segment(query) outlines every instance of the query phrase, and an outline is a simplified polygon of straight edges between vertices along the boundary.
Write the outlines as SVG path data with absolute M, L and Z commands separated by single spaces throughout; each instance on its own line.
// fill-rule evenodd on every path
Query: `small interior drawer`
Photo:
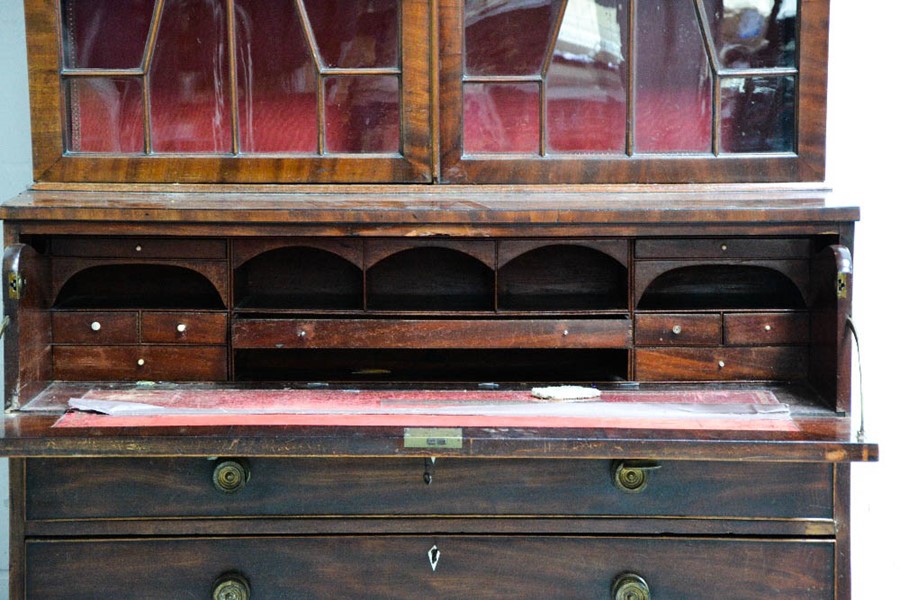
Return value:
M 323 598 L 412 599 L 416 598 L 531 599 L 646 598 L 708 600 L 758 600 L 764 598 L 789 598 L 793 600 L 820 600 L 834 597 L 835 551 L 834 540 L 717 539 L 712 537 L 651 539 L 580 536 L 425 535 L 384 536 L 230 537 L 215 539 L 74 540 L 29 542 L 26 549 L 26 584 L 30 595 L 41 600 L 115 598 L 223 598 L 227 595 L 212 592 L 224 584 L 242 590 L 231 597 L 260 599 Z
M 221 239 L 183 238 L 176 239 L 131 237 L 96 237 L 60 236 L 52 239 L 52 253 L 57 256 L 105 258 L 180 258 L 203 259 L 225 259 L 227 255 L 226 241 Z
M 736 381 L 740 380 L 777 381 L 801 380 L 807 376 L 808 362 L 808 349 L 804 347 L 778 347 L 738 348 L 648 348 L 636 350 L 636 379 L 643 381 Z
M 722 320 L 720 314 L 638 314 L 635 318 L 635 344 L 643 346 L 673 345 L 678 346 L 701 346 L 720 345 L 722 338 Z
M 160 381 L 223 381 L 226 377 L 227 352 L 225 346 L 197 346 L 189 347 L 167 346 L 85 346 L 55 345 L 53 351 L 54 377 L 59 380 L 72 381 L 88 381 L 117 379 L 125 381 L 147 380 Z
M 142 313 L 141 328 L 142 341 L 150 343 L 198 344 L 225 344 L 227 335 L 227 315 L 223 312 L 166 312 L 146 311 Z
M 650 258 L 696 258 L 700 259 L 719 258 L 789 259 L 806 258 L 812 253 L 809 239 L 750 238 L 705 238 L 703 239 L 645 239 L 636 241 L 635 250 L 635 257 L 639 259 Z
M 810 337 L 810 326 L 808 312 L 791 312 L 789 313 L 737 313 L 724 315 L 724 335 L 726 345 L 762 346 L 780 344 L 795 344 L 799 345 L 808 344 Z
M 53 311 L 51 315 L 52 338 L 54 343 L 73 344 L 123 344 L 136 343 L 138 339 L 138 312 L 70 311 Z
M 830 465 L 819 463 L 773 463 L 681 461 L 662 461 L 646 471 L 643 486 L 628 491 L 615 482 L 629 463 L 602 460 L 516 459 L 439 459 L 434 463 L 422 458 L 375 459 L 155 458 L 145 459 L 107 458 L 86 460 L 33 459 L 28 462 L 26 515 L 28 520 L 93 519 L 318 515 L 367 516 L 497 516 L 524 515 L 717 517 L 795 519 L 832 518 L 833 479 Z M 236 490 L 226 494 L 215 482 L 226 469 L 238 474 Z

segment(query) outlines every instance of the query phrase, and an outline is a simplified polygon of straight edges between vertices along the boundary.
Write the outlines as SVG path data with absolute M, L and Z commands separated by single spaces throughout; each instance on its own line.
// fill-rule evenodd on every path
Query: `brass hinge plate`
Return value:
M 461 449 L 463 436 L 462 433 L 462 428 L 419 428 L 409 427 L 404 429 L 404 448 L 427 449 Z
M 12 300 L 19 300 L 23 292 L 25 281 L 17 271 L 10 271 L 8 275 L 7 287 L 8 291 L 8 298 Z

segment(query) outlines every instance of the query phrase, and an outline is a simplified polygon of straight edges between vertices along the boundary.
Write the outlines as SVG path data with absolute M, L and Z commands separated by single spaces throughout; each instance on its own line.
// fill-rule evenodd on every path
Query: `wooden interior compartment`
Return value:
M 494 295 L 495 284 L 493 268 L 467 250 L 446 247 L 425 245 L 400 250 L 384 257 L 368 267 L 366 275 L 367 299 L 367 309 L 382 311 L 417 311 L 430 312 L 453 311 L 491 311 L 495 308 Z
M 54 259 L 53 266 L 56 291 L 54 308 L 75 309 L 224 309 L 227 285 L 227 270 L 224 261 L 203 261 L 155 262 L 149 263 L 95 262 L 78 259 Z
M 59 310 L 51 312 L 52 339 L 54 343 L 75 344 L 122 344 L 137 343 L 139 339 L 139 313 L 135 311 L 96 311 Z
M 409 382 L 432 381 L 461 382 L 598 382 L 626 380 L 628 370 L 628 351 L 623 349 L 513 349 L 283 349 L 235 349 L 235 378 L 239 381 L 378 381 Z
M 739 346 L 763 346 L 780 344 L 791 345 L 805 345 L 809 343 L 810 337 L 810 323 L 809 314 L 805 311 L 790 312 L 734 313 L 725 313 L 724 318 L 724 340 L 726 345 Z
M 243 256 L 251 251 L 246 242 L 235 244 L 236 262 L 240 261 L 235 271 L 235 309 L 333 310 L 361 310 L 363 306 L 363 271 L 355 252 L 338 243 L 285 245 L 283 241 L 270 240 L 268 244 L 263 240 L 263 248 L 272 247 L 245 260 Z
M 674 239 L 640 239 L 635 242 L 635 259 L 658 258 L 679 259 L 692 258 L 704 259 L 711 258 L 791 259 L 808 259 L 811 252 L 811 240 L 806 238 L 714 238 Z
M 45 520 L 312 515 L 528 515 L 730 517 L 782 519 L 830 519 L 834 517 L 832 468 L 828 464 L 679 461 L 663 461 L 650 474 L 645 488 L 635 494 L 616 487 L 613 476 L 619 461 L 602 460 L 514 459 L 441 459 L 427 467 L 433 476 L 429 485 L 422 480 L 426 465 L 422 458 L 249 458 L 237 459 L 250 476 L 243 488 L 229 495 L 214 488 L 213 473 L 220 461 L 203 458 L 106 458 L 83 462 L 60 459 L 29 459 L 26 475 L 27 490 L 26 519 L 31 522 Z M 335 488 L 344 492 L 335 497 Z
M 773 261 L 699 264 L 691 262 L 671 261 L 637 261 L 635 268 L 635 293 L 638 310 L 659 310 L 663 311 L 698 310 L 802 309 L 806 307 L 805 294 L 808 286 L 809 270 L 809 261 Z
M 628 303 L 628 283 L 627 270 L 621 258 L 615 258 L 603 252 L 612 244 L 601 245 L 599 250 L 588 241 L 581 244 L 574 242 L 553 243 L 548 241 L 538 246 L 527 244 L 520 254 L 508 258 L 504 255 L 510 252 L 509 246 L 515 247 L 514 243 L 500 243 L 501 264 L 498 275 L 498 309 L 503 310 L 553 311 L 596 311 L 626 308 Z M 624 259 L 627 264 L 627 249 L 622 241 L 611 250 L 624 250 Z
M 640 574 L 654 598 L 705 600 L 753 600 L 782 597 L 798 600 L 821 600 L 834 594 L 836 553 L 834 540 L 601 537 L 585 535 L 572 537 L 490 535 L 468 536 L 435 534 L 425 529 L 422 535 L 259 537 L 28 540 L 25 551 L 25 584 L 32 596 L 47 600 L 92 600 L 96 598 L 207 598 L 224 573 L 238 573 L 247 582 L 252 598 L 296 598 L 300 588 L 305 599 L 335 598 L 335 582 L 339 580 L 339 597 L 381 599 L 432 597 L 545 599 L 549 597 L 581 598 L 609 598 L 615 581 L 625 572 Z M 236 525 L 236 532 L 245 527 L 243 520 Z
M 635 345 L 642 346 L 715 346 L 720 344 L 722 340 L 722 317 L 720 313 L 700 314 L 687 313 L 675 314 L 643 314 L 637 313 L 634 319 L 635 326 L 634 339 Z

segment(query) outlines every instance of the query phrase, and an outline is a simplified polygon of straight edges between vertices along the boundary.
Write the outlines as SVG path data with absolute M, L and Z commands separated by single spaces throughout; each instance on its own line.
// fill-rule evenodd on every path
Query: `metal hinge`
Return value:
M 848 273 L 841 272 L 837 274 L 836 287 L 837 299 L 846 299 L 848 295 Z
M 8 274 L 8 298 L 12 300 L 19 300 L 23 294 L 25 281 L 17 271 L 10 271 Z

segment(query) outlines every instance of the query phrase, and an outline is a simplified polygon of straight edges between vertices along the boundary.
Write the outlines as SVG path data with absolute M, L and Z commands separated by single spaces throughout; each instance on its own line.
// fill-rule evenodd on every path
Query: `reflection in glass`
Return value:
M 159 152 L 231 152 L 231 113 L 228 88 L 228 51 L 226 39 L 226 16 L 224 0 L 167 0 L 161 22 L 158 42 L 150 75 L 151 89 L 151 123 L 153 150 Z
M 465 70 L 468 75 L 523 75 L 539 73 L 551 43 L 551 39 L 562 1 L 558 0 L 465 0 Z
M 722 152 L 794 152 L 795 122 L 795 86 L 793 77 L 757 77 L 744 79 L 727 79 L 722 81 L 722 109 L 721 120 Z
M 398 0 L 338 0 L 316 1 L 304 0 L 316 42 L 325 65 L 329 67 L 351 68 L 396 67 L 398 62 Z
M 707 13 L 720 63 L 726 68 L 754 68 L 795 67 L 797 0 L 704 0 Z
M 69 79 L 66 86 L 70 119 L 68 128 L 67 150 L 74 152 L 100 152 L 133 153 L 144 152 L 143 107 L 140 79 L 86 78 Z
M 235 7 L 240 143 L 242 152 L 316 152 L 318 141 L 315 68 L 293 0 L 269 0 L 265 3 L 249 0 L 236 0 Z M 280 18 L 271 18 L 274 12 Z
M 395 76 L 379 76 L 362 75 L 329 77 L 325 81 L 326 136 L 326 152 L 380 153 L 396 153 L 400 151 L 399 132 L 399 79 Z
M 556 43 L 547 79 L 547 112 L 548 144 L 550 151 L 565 152 L 625 152 L 627 67 L 625 59 L 627 44 L 627 22 L 624 2 L 617 0 L 569 0 Z
M 637 40 L 636 79 L 635 148 L 637 152 L 711 152 L 711 73 L 694 6 L 693 0 L 637 0 L 636 31 Z
M 464 84 L 464 151 L 468 153 L 487 153 L 508 152 L 537 153 L 540 148 L 540 128 L 539 87 L 537 83 L 516 83 L 476 84 Z
M 155 0 L 64 0 L 62 4 L 64 59 L 67 68 L 101 68 L 105 69 L 140 68 L 150 26 Z

